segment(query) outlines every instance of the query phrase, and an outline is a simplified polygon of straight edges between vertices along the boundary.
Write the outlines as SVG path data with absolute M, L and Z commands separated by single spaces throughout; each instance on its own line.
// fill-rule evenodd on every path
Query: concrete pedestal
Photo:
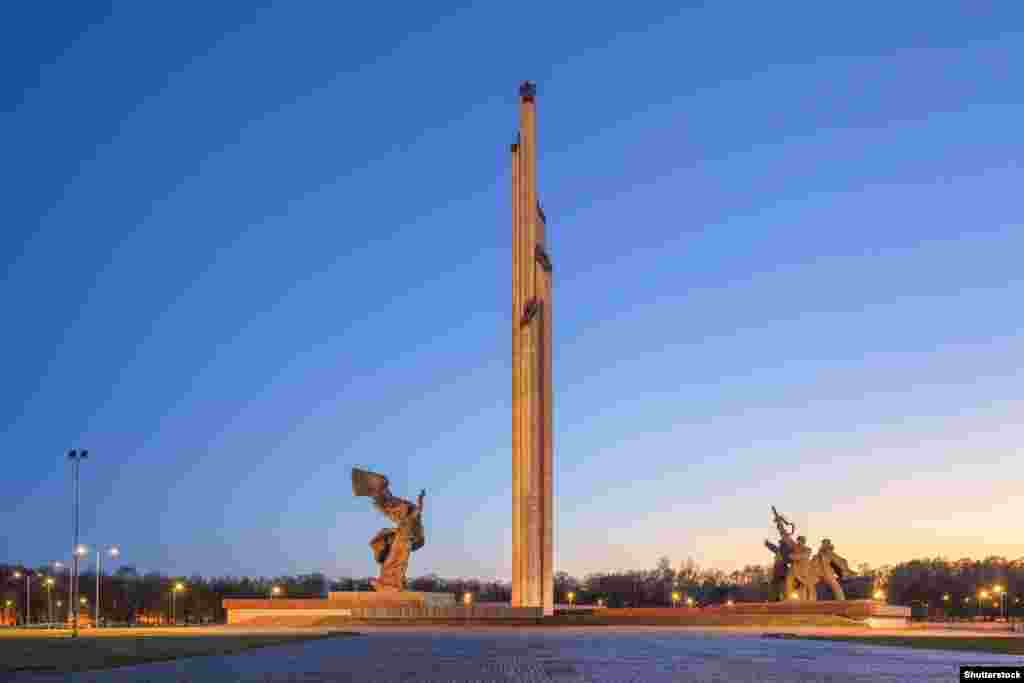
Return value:
M 329 592 L 328 601 L 332 607 L 380 608 L 391 607 L 447 607 L 456 605 L 455 595 L 450 593 L 428 593 L 407 591 L 393 592 L 367 592 Z
M 420 593 L 331 593 L 329 599 L 225 599 L 222 604 L 227 613 L 229 625 L 318 627 L 365 623 L 395 624 L 410 623 L 493 623 L 536 624 L 542 616 L 541 608 L 516 608 L 500 605 L 459 605 L 452 594 Z

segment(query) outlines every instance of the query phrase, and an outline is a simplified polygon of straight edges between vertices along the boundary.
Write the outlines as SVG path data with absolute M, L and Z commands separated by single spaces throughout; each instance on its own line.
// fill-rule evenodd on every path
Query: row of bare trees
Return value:
M 101 611 L 107 622 L 168 621 L 173 604 L 177 620 L 191 623 L 220 622 L 225 616 L 221 601 L 228 597 L 269 597 L 275 585 L 285 597 L 319 597 L 330 591 L 372 591 L 369 578 L 343 577 L 329 580 L 322 574 L 273 577 L 175 577 L 154 573 L 140 574 L 131 567 L 122 567 L 111 575 L 102 576 Z M 669 557 L 662 557 L 653 569 L 588 574 L 581 579 L 559 571 L 555 577 L 555 602 L 562 604 L 573 602 L 580 605 L 602 603 L 610 607 L 629 606 L 666 606 L 691 600 L 698 605 L 767 600 L 770 595 L 771 566 L 751 565 L 730 573 L 702 568 L 690 559 L 674 566 Z M 1003 610 L 1012 615 L 1024 614 L 1024 560 L 990 557 L 983 560 L 921 559 L 873 569 L 865 565 L 858 566 L 860 574 L 873 577 L 873 585 L 882 586 L 890 603 L 926 607 L 928 611 L 953 616 L 970 616 Z M 31 575 L 29 615 L 32 622 L 48 621 L 51 614 L 59 622 L 67 616 L 67 576 L 44 569 L 0 564 L 0 623 L 25 620 L 25 574 Z M 432 574 L 411 579 L 409 590 L 428 592 L 471 593 L 477 602 L 510 602 L 510 584 L 501 581 L 442 577 Z M 95 605 L 95 574 L 82 573 L 79 593 L 85 600 L 81 613 L 92 616 Z M 180 583 L 185 588 L 172 597 L 174 586 Z M 54 578 L 47 591 L 45 577 Z
M 188 623 L 213 623 L 225 620 L 225 613 L 220 602 L 226 597 L 269 597 L 273 586 L 279 586 L 283 594 L 298 596 L 321 596 L 327 583 L 324 576 L 317 574 L 268 578 L 235 577 L 169 576 L 153 572 L 141 574 L 129 565 L 102 576 L 100 585 L 101 617 L 105 623 L 168 623 L 173 612 L 176 621 Z M 26 598 L 30 601 L 28 615 L 30 623 L 63 622 L 69 618 L 67 573 L 53 571 L 46 567 L 36 568 L 12 565 L 0 565 L 0 623 L 24 623 L 26 616 Z M 78 592 L 81 597 L 80 613 L 85 621 L 91 621 L 96 605 L 96 574 L 91 572 L 82 572 Z M 31 583 L 26 596 L 25 576 Z M 180 585 L 182 590 L 173 590 Z

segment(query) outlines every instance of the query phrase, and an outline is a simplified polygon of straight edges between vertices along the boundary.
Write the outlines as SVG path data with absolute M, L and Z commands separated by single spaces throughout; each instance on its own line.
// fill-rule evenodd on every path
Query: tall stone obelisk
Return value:
M 553 511 L 551 337 L 552 266 L 545 245 L 545 217 L 537 198 L 536 181 L 536 85 L 525 81 L 520 87 L 519 130 L 517 141 L 512 146 L 513 282 L 512 348 L 513 360 L 513 555 L 512 606 L 517 607 L 542 607 L 545 614 L 554 614 L 553 577 Z

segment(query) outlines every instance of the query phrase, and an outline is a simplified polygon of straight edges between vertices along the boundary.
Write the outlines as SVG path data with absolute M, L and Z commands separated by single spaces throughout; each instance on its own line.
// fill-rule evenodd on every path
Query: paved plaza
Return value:
M 142 681 L 158 683 L 250 681 L 255 682 L 336 682 L 346 681 L 480 683 L 515 681 L 568 683 L 573 682 L 657 683 L 666 681 L 955 681 L 959 664 L 1024 664 L 1024 657 L 949 652 L 807 640 L 764 638 L 758 633 L 655 627 L 577 628 L 430 628 L 360 627 L 358 636 L 333 638 L 259 649 L 237 655 L 202 657 L 73 674 L 16 673 L 5 680 L 29 683 L 55 681 L 127 683 Z

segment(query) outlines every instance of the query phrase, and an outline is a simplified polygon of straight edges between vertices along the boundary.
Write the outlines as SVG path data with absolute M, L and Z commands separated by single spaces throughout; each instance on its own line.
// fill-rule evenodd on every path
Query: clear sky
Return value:
M 22 3 L 4 8 L 0 38 L 0 296 L 4 348 L 0 408 L 0 560 L 40 563 L 66 556 L 71 543 L 69 447 L 91 449 L 82 473 L 83 542 L 122 545 L 122 560 L 145 570 L 215 574 L 376 573 L 367 540 L 387 522 L 350 491 L 350 466 L 386 472 L 399 496 L 427 489 L 427 545 L 413 557 L 411 573 L 508 578 L 511 564 L 510 189 L 508 144 L 515 138 L 518 82 L 538 82 L 539 182 L 555 269 L 556 567 L 573 573 L 653 566 L 661 554 L 727 570 L 771 559 L 761 542 L 773 533 L 769 505 L 777 505 L 815 545 L 826 535 L 852 563 L 880 564 L 918 556 L 1024 556 L 1020 531 L 1024 387 L 1024 203 L 1024 12 L 1016 3 L 826 3 L 789 10 L 772 3 L 725 3 L 681 9 L 678 3 L 286 3 L 82 3 L 53 7 Z

